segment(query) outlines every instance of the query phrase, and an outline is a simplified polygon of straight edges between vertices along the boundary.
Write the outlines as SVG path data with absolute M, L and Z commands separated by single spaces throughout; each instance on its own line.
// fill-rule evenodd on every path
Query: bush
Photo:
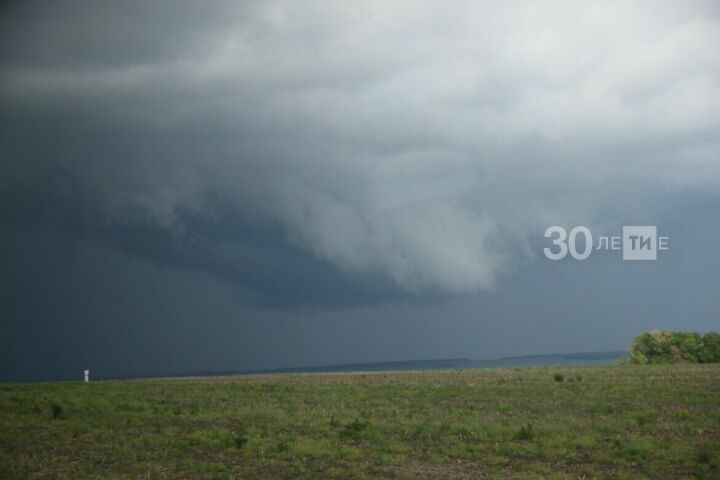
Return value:
M 247 445 L 250 439 L 250 436 L 245 425 L 240 424 L 231 432 L 230 437 L 232 443 L 236 448 L 241 449 Z
M 51 404 L 51 408 L 52 418 L 56 419 L 60 417 L 64 414 L 64 409 L 63 407 L 60 403 L 54 402 Z
M 713 332 L 708 332 L 702 338 L 704 349 L 702 355 L 701 363 L 720 363 L 720 334 Z
M 236 448 L 240 449 L 242 448 L 248 443 L 249 439 L 247 435 L 243 434 L 235 434 L 233 438 L 233 442 L 234 442 Z
M 695 332 L 676 332 L 668 330 L 656 330 L 654 331 L 641 333 L 634 338 L 630 348 L 629 363 L 636 364 L 653 364 L 690 363 L 709 363 L 720 362 L 720 334 L 712 332 L 707 333 L 703 336 Z
M 523 426 L 515 433 L 515 439 L 523 441 L 524 440 L 530 440 L 535 437 L 535 433 L 530 423 L 525 426 Z
M 368 422 L 363 422 L 357 419 L 352 422 L 347 424 L 340 430 L 339 435 L 340 439 L 350 439 L 357 440 L 363 437 L 366 429 L 368 428 L 369 424 Z
M 564 375 L 559 373 L 555 373 L 553 377 L 555 381 L 559 382 L 563 382 L 564 380 Z
M 698 453 L 697 459 L 699 463 L 704 464 L 709 464 L 711 459 L 710 449 L 703 447 Z
M 277 452 L 287 452 L 291 450 L 295 446 L 296 442 L 296 438 L 293 436 L 288 436 L 282 438 L 277 442 L 276 447 Z

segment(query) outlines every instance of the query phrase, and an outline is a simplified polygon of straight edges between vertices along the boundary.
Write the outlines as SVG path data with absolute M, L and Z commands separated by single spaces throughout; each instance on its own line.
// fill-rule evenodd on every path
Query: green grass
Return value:
M 350 374 L 306 374 L 34 384 L 0 384 L 0 478 L 358 478 L 720 478 L 720 365 L 655 365 L 563 368 L 499 369 Z

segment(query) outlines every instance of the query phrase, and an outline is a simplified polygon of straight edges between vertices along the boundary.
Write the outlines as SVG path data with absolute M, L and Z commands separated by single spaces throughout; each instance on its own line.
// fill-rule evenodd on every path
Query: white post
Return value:
M 84 370 L 84 380 L 85 382 L 89 382 L 89 370 Z

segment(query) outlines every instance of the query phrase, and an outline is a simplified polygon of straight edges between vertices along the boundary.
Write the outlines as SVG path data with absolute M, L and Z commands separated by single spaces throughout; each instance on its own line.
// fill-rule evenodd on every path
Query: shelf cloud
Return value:
M 508 2 L 492 10 L 483 2 L 233 2 L 201 5 L 196 2 L 60 2 L 47 5 L 27 1 L 4 5 L 0 20 L 0 142 L 2 165 L 0 218 L 5 223 L 65 229 L 151 261 L 204 271 L 260 296 L 293 303 L 369 302 L 492 291 L 500 276 L 534 260 L 533 244 L 550 224 L 614 225 L 626 214 L 657 207 L 657 192 L 720 193 L 720 105 L 720 10 L 714 2 L 659 2 L 649 16 L 646 4 L 622 2 Z

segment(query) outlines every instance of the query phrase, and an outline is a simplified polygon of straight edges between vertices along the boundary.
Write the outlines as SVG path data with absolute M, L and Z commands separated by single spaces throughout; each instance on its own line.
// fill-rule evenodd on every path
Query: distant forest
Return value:
M 633 364 L 659 364 L 682 363 L 720 363 L 720 334 L 712 332 L 702 335 L 696 332 L 679 332 L 667 330 L 656 330 L 649 332 L 641 333 L 634 338 L 627 361 Z

